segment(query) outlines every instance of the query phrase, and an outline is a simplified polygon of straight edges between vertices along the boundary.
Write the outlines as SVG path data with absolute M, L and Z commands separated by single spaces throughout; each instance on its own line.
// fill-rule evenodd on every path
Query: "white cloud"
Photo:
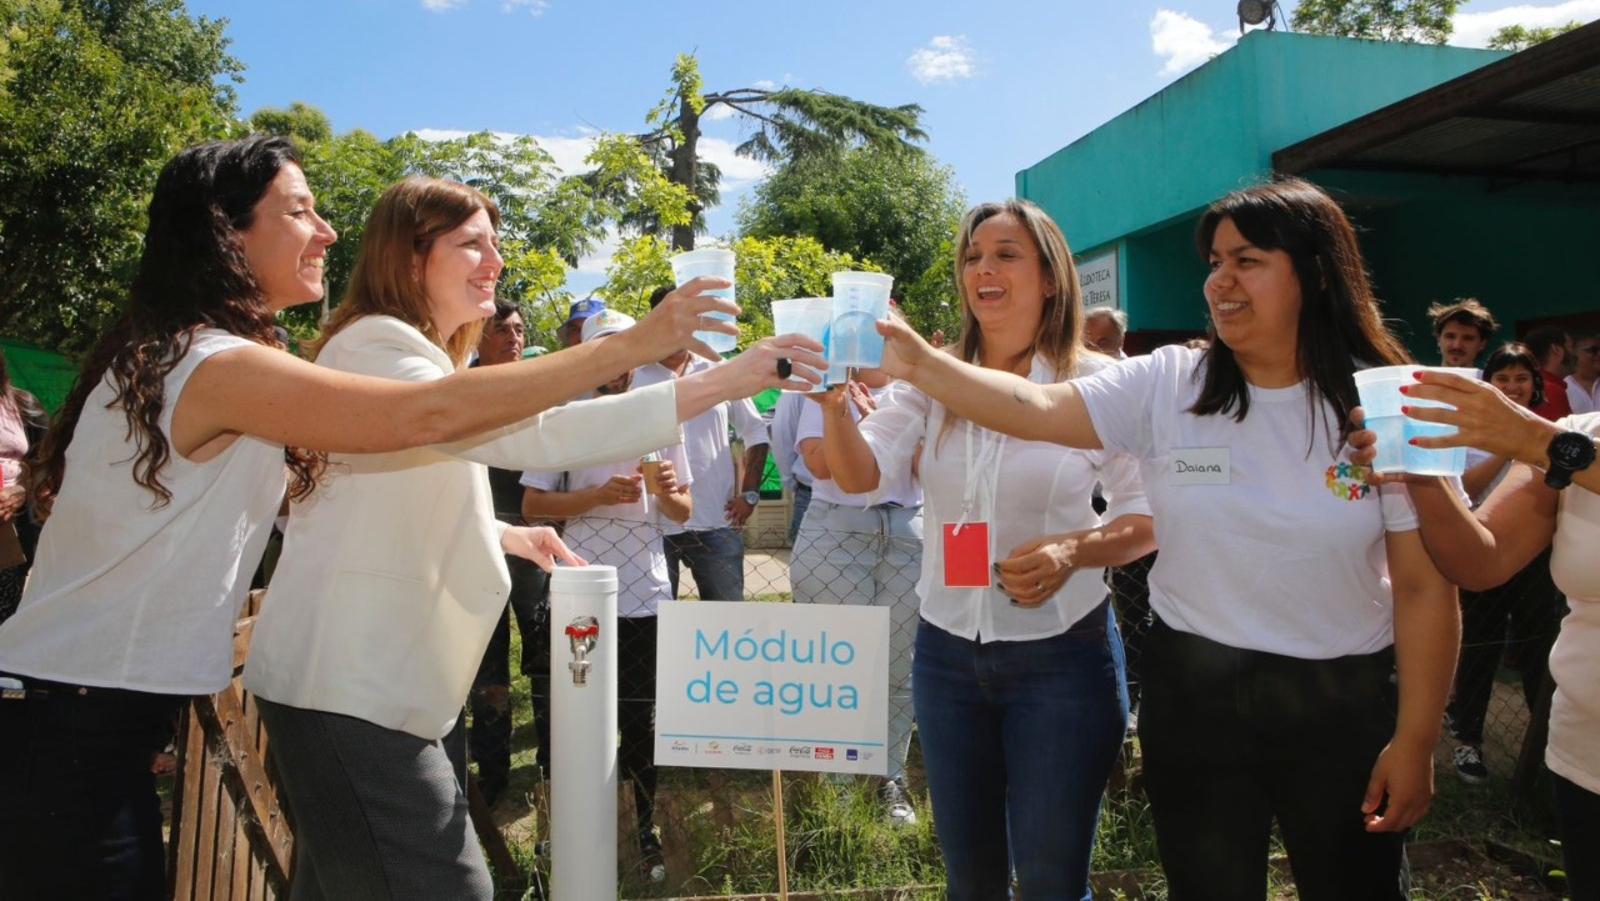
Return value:
M 754 82 L 753 87 L 762 90 L 776 90 L 781 86 L 776 82 L 765 79 Z M 786 81 L 790 77 L 786 75 Z
M 603 275 L 607 272 L 614 256 L 621 246 L 621 237 L 614 227 L 608 226 L 602 239 L 592 252 L 581 257 L 574 268 L 575 272 Z
M 726 104 L 719 103 L 708 110 L 701 118 L 705 121 L 723 121 L 734 117 L 737 113 L 733 108 Z
M 467 0 L 422 0 L 422 6 L 426 9 L 433 12 L 445 12 L 463 6 Z
M 1167 76 L 1178 75 L 1201 64 L 1230 47 L 1234 39 L 1225 33 L 1219 33 L 1204 23 L 1186 14 L 1166 9 L 1159 9 L 1149 24 L 1153 52 L 1166 60 L 1160 74 Z
M 721 185 L 724 195 L 767 177 L 773 171 L 771 165 L 762 161 L 740 156 L 735 153 L 735 144 L 731 141 L 715 137 L 701 136 L 697 146 L 700 157 L 719 166 L 722 172 Z
M 506 13 L 525 11 L 535 17 L 542 15 L 550 5 L 550 0 L 502 0 L 501 7 L 502 11 Z
M 906 61 L 907 68 L 918 81 L 924 84 L 972 78 L 976 71 L 976 59 L 965 35 L 932 37 L 927 46 L 915 50 Z
M 1459 12 L 1454 19 L 1454 30 L 1448 43 L 1459 46 L 1486 47 L 1490 38 L 1504 26 L 1519 25 L 1527 28 L 1558 27 L 1574 21 L 1585 23 L 1600 19 L 1600 0 L 1568 0 L 1548 5 L 1522 4 L 1485 12 Z

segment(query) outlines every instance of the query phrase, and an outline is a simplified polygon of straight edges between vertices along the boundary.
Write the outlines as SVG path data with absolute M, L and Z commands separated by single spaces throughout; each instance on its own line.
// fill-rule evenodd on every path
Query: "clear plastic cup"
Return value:
M 680 253 L 670 258 L 669 262 L 672 268 L 676 285 L 680 287 L 696 277 L 715 277 L 725 279 L 731 283 L 735 281 L 736 254 L 729 249 L 707 248 Z M 694 336 L 719 353 L 729 353 L 736 349 L 738 337 L 717 332 L 697 331 Z M 736 300 L 735 287 L 705 292 L 710 295 Z M 733 316 L 717 313 L 707 313 L 706 317 L 736 322 Z
M 832 298 L 797 298 L 774 301 L 771 306 L 775 335 L 799 334 L 816 341 L 823 346 L 825 357 L 829 342 L 833 303 Z M 837 368 L 839 384 L 845 379 L 845 366 L 832 367 L 812 393 L 825 391 L 829 383 L 827 377 Z
M 1401 386 L 1417 384 L 1413 374 L 1422 370 L 1447 372 L 1471 378 L 1476 378 L 1476 369 L 1406 365 L 1373 368 L 1356 372 L 1354 376 L 1361 404 L 1366 415 L 1365 426 L 1378 434 L 1377 456 L 1373 464 L 1375 471 L 1382 473 L 1403 472 L 1422 475 L 1460 476 L 1465 470 L 1465 448 L 1427 449 L 1410 445 L 1410 439 L 1422 437 L 1445 437 L 1455 434 L 1456 427 L 1412 419 L 1401 412 L 1401 406 L 1451 408 L 1448 404 L 1406 396 L 1400 393 Z
M 855 367 L 876 368 L 882 364 L 884 338 L 876 331 L 876 322 L 888 316 L 890 292 L 894 277 L 878 273 L 844 271 L 832 273 L 833 313 L 828 356 L 831 374 L 835 367 Z

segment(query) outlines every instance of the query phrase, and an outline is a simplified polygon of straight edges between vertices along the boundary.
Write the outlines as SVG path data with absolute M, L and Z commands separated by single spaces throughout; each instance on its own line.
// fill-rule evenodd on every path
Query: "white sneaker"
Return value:
M 885 815 L 891 825 L 900 828 L 916 825 L 917 819 L 915 811 L 898 782 L 894 780 L 887 780 L 880 789 L 879 796 L 885 808 Z
M 1477 785 L 1483 783 L 1489 776 L 1479 748 L 1470 744 L 1460 744 L 1453 750 L 1452 759 L 1458 777 L 1468 785 Z

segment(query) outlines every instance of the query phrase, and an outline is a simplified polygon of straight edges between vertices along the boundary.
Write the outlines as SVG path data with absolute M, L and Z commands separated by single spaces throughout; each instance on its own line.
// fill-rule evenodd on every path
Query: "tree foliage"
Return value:
M 1541 27 L 1528 28 L 1520 25 L 1506 26 L 1497 31 L 1490 39 L 1487 45 L 1492 49 L 1519 52 L 1529 47 L 1582 27 L 1582 22 L 1572 21 L 1563 26 Z
M 1453 30 L 1453 17 L 1462 0 L 1300 0 L 1292 16 L 1292 24 L 1296 30 L 1317 34 L 1379 40 L 1445 44 Z
M 843 151 L 825 152 L 789 161 L 759 186 L 741 207 L 738 218 L 741 234 L 755 237 L 812 236 L 826 248 L 871 261 L 896 278 L 896 292 L 912 325 L 925 333 L 952 326 L 957 297 L 953 285 L 953 237 L 966 204 L 950 167 L 940 165 L 924 153 L 866 146 Z
M 0 239 L 0 332 L 50 348 L 72 351 L 84 348 L 116 311 L 137 258 L 150 190 L 163 162 L 183 146 L 230 132 L 235 102 L 231 84 L 243 67 L 228 54 L 223 21 L 187 16 L 181 0 L 0 0 Z
M 750 87 L 707 93 L 694 55 L 680 55 L 674 63 L 668 91 L 647 116 L 648 131 L 637 138 L 673 182 L 695 192 L 694 221 L 672 227 L 672 247 L 681 250 L 693 249 L 696 230 L 703 231 L 702 211 L 714 204 L 718 173 L 706 173 L 698 152 L 702 117 L 718 106 L 724 107 L 753 129 L 748 138 L 735 149 L 740 155 L 771 162 L 794 161 L 859 145 L 915 150 L 913 142 L 927 138 L 920 126 L 921 107 L 914 104 L 886 107 L 819 90 Z M 645 232 L 662 230 L 645 222 Z
M 810 236 L 776 236 L 768 238 L 745 236 L 729 247 L 736 253 L 736 298 L 741 307 L 740 347 L 772 333 L 771 305 L 774 300 L 812 296 L 828 296 L 831 292 L 831 274 L 839 270 L 881 271 L 880 267 L 842 252 L 830 250 Z M 601 292 L 609 306 L 637 317 L 648 311 L 648 297 L 657 287 L 674 283 L 669 258 L 674 251 L 660 235 L 644 235 L 625 241 L 614 256 Z

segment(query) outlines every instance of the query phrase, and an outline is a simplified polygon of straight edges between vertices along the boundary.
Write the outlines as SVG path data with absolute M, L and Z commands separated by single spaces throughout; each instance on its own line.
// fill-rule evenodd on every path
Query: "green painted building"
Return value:
M 1205 329 L 1202 262 L 1193 245 L 1194 226 L 1203 207 L 1222 194 L 1278 171 L 1302 174 L 1340 198 L 1362 232 L 1364 250 L 1386 310 L 1423 361 L 1436 355 L 1424 310 L 1434 300 L 1476 295 L 1506 324 L 1498 339 L 1509 339 L 1535 322 L 1555 320 L 1586 330 L 1600 326 L 1600 25 L 1593 25 L 1520 54 L 1259 31 L 1158 93 L 1016 176 L 1017 195 L 1042 205 L 1061 225 L 1078 256 L 1089 303 L 1118 305 L 1129 315 L 1134 350 Z

